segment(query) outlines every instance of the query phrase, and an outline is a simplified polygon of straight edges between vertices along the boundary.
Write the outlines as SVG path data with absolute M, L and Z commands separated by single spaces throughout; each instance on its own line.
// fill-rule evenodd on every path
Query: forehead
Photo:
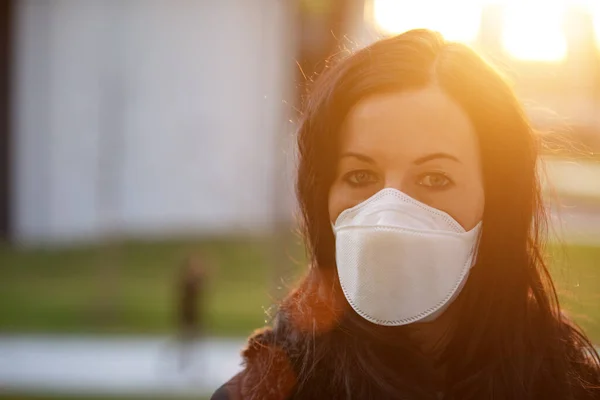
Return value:
M 460 158 L 466 158 L 478 155 L 476 134 L 468 116 L 457 103 L 436 87 L 432 86 L 419 90 L 379 94 L 367 97 L 357 103 L 348 114 L 342 128 L 341 151 L 357 151 L 365 153 L 371 157 L 402 158 L 418 157 L 426 153 L 446 152 Z

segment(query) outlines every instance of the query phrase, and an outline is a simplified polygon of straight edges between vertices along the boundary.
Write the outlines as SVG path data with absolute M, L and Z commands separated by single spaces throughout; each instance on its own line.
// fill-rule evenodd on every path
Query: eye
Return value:
M 418 181 L 418 185 L 423 186 L 429 188 L 433 190 L 439 190 L 447 188 L 453 184 L 452 180 L 442 173 L 436 173 L 427 173 L 420 176 Z
M 344 180 L 351 185 L 356 187 L 360 187 L 375 183 L 378 181 L 377 175 L 370 171 L 366 170 L 357 170 L 348 173 L 344 176 Z

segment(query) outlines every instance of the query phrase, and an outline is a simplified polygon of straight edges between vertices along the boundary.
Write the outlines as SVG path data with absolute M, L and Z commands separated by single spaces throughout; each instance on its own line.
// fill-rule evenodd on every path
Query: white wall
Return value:
M 286 3 L 278 0 L 135 0 L 119 1 L 71 0 L 22 0 L 19 5 L 15 76 L 15 218 L 17 240 L 28 243 L 90 240 L 105 234 L 136 236 L 199 233 L 219 233 L 266 230 L 270 224 L 274 190 L 282 191 L 287 208 L 291 208 L 292 180 L 284 178 L 290 170 L 275 165 L 276 155 L 292 134 L 289 103 L 293 100 L 293 50 L 290 39 L 293 29 L 285 10 Z M 286 182 L 274 188 L 273 181 Z

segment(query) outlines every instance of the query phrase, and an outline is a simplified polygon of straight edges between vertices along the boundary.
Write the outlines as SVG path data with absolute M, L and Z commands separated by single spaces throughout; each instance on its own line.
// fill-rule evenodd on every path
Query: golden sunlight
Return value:
M 471 42 L 475 40 L 478 34 L 481 17 L 482 0 L 443 1 L 425 0 L 410 2 L 398 0 L 373 0 L 372 7 L 373 18 L 379 29 L 388 34 L 397 34 L 415 28 L 426 28 L 438 31 L 444 35 L 448 40 L 466 42 Z
M 503 24 L 502 42 L 505 49 L 511 56 L 523 60 L 548 61 L 558 61 L 564 58 L 567 52 L 567 43 L 563 27 L 565 6 L 558 2 L 538 0 L 533 2 L 532 0 L 518 4 L 510 5 L 506 8 Z
M 409 2 L 405 0 L 371 0 L 370 5 L 370 17 L 380 31 L 386 34 L 396 34 L 415 28 L 426 28 L 439 31 L 449 40 L 471 43 L 475 42 L 480 29 L 481 17 L 484 6 L 494 4 L 504 6 L 501 34 L 501 44 L 508 54 L 516 59 L 553 62 L 562 60 L 567 54 L 567 41 L 564 30 L 565 12 L 568 6 L 582 6 L 590 12 L 594 19 L 596 42 L 600 49 L 600 0 L 458 0 L 454 1 L 444 0 L 423 0 L 419 2 Z
M 589 9 L 592 14 L 593 22 L 594 25 L 595 41 L 597 47 L 600 51 L 600 2 L 596 2 L 592 4 L 591 3 Z

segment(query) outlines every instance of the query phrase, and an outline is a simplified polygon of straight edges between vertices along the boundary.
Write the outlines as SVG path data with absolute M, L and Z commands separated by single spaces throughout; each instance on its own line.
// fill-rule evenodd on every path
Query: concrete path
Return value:
M 240 370 L 239 351 L 245 343 L 241 340 L 210 339 L 192 346 L 186 353 L 189 357 L 190 366 L 180 371 L 179 358 L 182 349 L 165 338 L 113 338 L 33 336 L 0 337 L 0 391 L 28 393 L 76 395 L 180 395 L 207 396 Z

